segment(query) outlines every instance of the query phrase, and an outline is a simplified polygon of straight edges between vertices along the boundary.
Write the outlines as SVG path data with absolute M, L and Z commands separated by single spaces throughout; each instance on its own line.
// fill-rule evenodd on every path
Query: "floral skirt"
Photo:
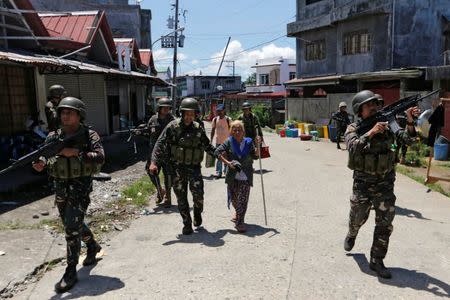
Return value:
M 236 226 L 244 223 L 245 216 L 247 209 L 251 187 L 248 181 L 235 180 L 229 185 L 229 189 L 231 198 L 231 202 L 236 212 Z

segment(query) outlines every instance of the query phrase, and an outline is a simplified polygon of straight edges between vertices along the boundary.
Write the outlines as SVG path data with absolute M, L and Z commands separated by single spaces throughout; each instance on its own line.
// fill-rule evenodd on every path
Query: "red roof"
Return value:
M 281 98 L 287 97 L 287 92 L 285 91 L 281 91 L 279 92 L 259 93 L 249 93 L 243 92 L 235 94 L 228 94 L 224 95 L 224 98 L 229 99 L 252 99 L 250 98 L 257 99 L 261 99 L 268 98 L 272 99 Z
M 87 11 L 85 12 L 72 12 L 69 14 L 62 14 L 58 13 L 50 14 L 45 14 L 39 15 L 50 36 L 55 37 L 65 37 L 70 38 L 72 42 L 80 44 L 75 49 L 80 48 L 84 45 L 91 45 L 99 31 L 101 31 L 103 38 L 112 57 L 115 57 L 115 47 L 110 28 L 103 11 Z M 62 43 L 67 43 L 67 41 L 62 41 Z
M 141 60 L 144 65 L 150 68 L 151 74 L 155 76 L 156 76 L 158 72 L 156 70 L 153 58 L 153 54 L 151 50 L 149 49 L 140 49 L 139 51 Z

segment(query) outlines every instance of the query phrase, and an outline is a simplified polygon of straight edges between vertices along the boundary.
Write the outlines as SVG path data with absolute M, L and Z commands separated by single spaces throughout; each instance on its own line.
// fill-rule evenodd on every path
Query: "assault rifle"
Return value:
M 439 89 L 422 96 L 419 94 L 403 98 L 392 104 L 385 107 L 379 111 L 373 116 L 367 119 L 363 120 L 358 128 L 357 133 L 360 135 L 364 134 L 370 130 L 378 122 L 387 122 L 392 132 L 397 133 L 401 129 L 397 122 L 396 118 L 397 114 L 401 113 L 412 107 L 417 106 L 418 102 L 419 102 L 433 95 L 438 93 L 440 91 Z
M 63 149 L 75 144 L 82 139 L 83 141 L 86 136 L 85 130 L 80 128 L 74 135 L 64 138 L 59 138 L 44 144 L 34 151 L 22 157 L 17 160 L 13 160 L 13 163 L 8 167 L 0 171 L 0 176 L 4 175 L 14 170 L 29 164 L 37 160 L 41 157 L 49 158 L 54 156 L 58 154 Z

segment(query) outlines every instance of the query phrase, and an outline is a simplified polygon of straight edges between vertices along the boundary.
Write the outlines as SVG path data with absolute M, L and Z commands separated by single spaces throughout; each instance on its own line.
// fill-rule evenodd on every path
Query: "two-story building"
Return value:
M 450 48 L 450 6 L 447 0 L 413 0 L 409 1 L 383 0 L 297 0 L 297 16 L 296 21 L 287 25 L 288 36 L 296 38 L 296 48 L 297 74 L 296 78 L 285 83 L 293 96 L 300 90 L 303 95 L 302 100 L 288 100 L 288 118 L 296 118 L 308 121 L 329 117 L 331 111 L 335 110 L 340 101 L 350 102 L 353 95 L 363 89 L 370 89 L 384 97 L 387 105 L 402 97 L 413 93 L 429 91 L 438 88 L 448 91 L 450 75 L 448 63 L 448 55 Z M 423 105 L 429 105 L 429 101 Z
M 229 94 L 224 96 L 227 109 L 230 111 L 240 110 L 243 102 L 249 102 L 253 104 L 261 104 L 271 109 L 274 122 L 277 122 L 284 119 L 285 100 L 287 95 L 286 88 L 283 83 L 296 78 L 296 65 L 294 59 L 288 59 L 281 57 L 276 57 L 272 58 L 258 60 L 252 68 L 255 70 L 256 83 L 253 85 L 246 85 L 245 92 L 234 94 Z

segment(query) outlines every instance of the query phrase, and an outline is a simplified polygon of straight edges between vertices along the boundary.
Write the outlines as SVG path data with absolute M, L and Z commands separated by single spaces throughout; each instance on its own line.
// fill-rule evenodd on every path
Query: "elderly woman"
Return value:
M 259 154 L 255 147 L 252 138 L 245 138 L 244 124 L 240 121 L 233 121 L 230 125 L 230 137 L 222 144 L 217 148 L 215 153 L 223 163 L 229 167 L 225 181 L 228 186 L 228 208 L 231 202 L 236 212 L 234 219 L 236 231 L 241 233 L 245 232 L 246 228 L 244 222 L 246 212 L 251 188 L 253 183 L 253 160 L 258 158 Z M 261 137 L 256 137 L 258 143 Z

